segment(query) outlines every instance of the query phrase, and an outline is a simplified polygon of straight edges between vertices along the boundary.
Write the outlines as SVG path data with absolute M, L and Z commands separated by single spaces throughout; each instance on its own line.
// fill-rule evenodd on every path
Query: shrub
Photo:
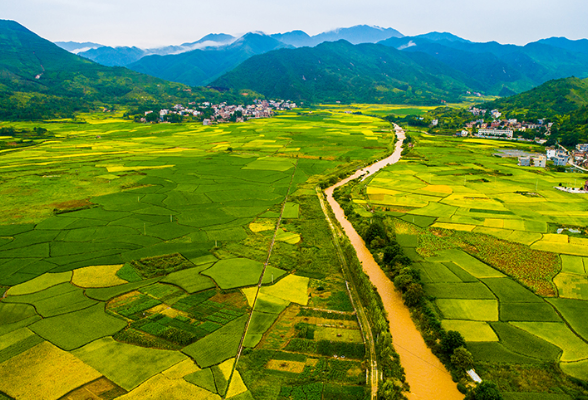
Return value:
M 448 355 L 452 355 L 457 348 L 466 346 L 466 342 L 460 332 L 450 330 L 446 332 L 441 341 L 441 346 L 444 353 Z

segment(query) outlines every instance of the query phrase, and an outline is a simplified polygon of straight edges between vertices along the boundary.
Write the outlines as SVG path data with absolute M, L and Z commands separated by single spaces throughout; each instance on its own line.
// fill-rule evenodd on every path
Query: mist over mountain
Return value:
M 69 41 L 67 42 L 53 42 L 57 45 L 62 48 L 75 54 L 104 46 L 100 44 L 91 42 L 75 42 Z
M 233 36 L 226 34 L 209 34 L 197 41 L 178 45 L 166 46 L 157 48 L 143 49 L 136 47 L 127 47 L 129 46 L 117 47 L 102 46 L 83 51 L 76 52 L 79 55 L 106 66 L 125 66 L 135 62 L 146 56 L 153 55 L 173 55 L 198 49 L 213 48 L 229 44 L 235 40 Z
M 392 28 L 384 28 L 373 26 L 361 25 L 345 28 L 341 28 L 311 36 L 302 31 L 294 31 L 281 34 L 270 35 L 287 44 L 297 47 L 308 46 L 312 47 L 324 42 L 331 42 L 341 40 L 345 40 L 353 44 L 368 43 L 373 43 L 393 37 L 404 37 L 401 33 Z
M 209 48 L 205 50 L 195 50 L 175 55 L 160 56 L 156 55 L 144 57 L 135 63 L 128 65 L 129 69 L 168 80 L 178 82 L 193 86 L 199 86 L 207 84 L 224 73 L 232 69 L 250 57 L 273 50 L 289 46 L 269 36 L 257 33 L 249 33 L 229 45 L 216 48 Z

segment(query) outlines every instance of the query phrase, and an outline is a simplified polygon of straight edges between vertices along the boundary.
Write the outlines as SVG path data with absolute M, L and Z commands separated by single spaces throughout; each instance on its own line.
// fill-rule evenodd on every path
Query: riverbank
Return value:
M 390 329 L 393 339 L 394 348 L 400 356 L 401 363 L 406 373 L 406 379 L 412 390 L 406 396 L 412 400 L 428 399 L 451 400 L 463 399 L 464 395 L 459 392 L 449 373 L 438 359 L 427 346 L 411 318 L 409 310 L 404 304 L 400 294 L 395 289 L 393 284 L 376 262 L 361 237 L 346 218 L 343 210 L 333 197 L 334 190 L 363 175 L 362 179 L 369 177 L 388 165 L 396 163 L 401 158 L 402 146 L 406 134 L 400 127 L 394 126 L 398 138 L 393 154 L 386 158 L 358 171 L 354 174 L 330 187 L 325 190 L 327 200 L 334 214 L 354 248 L 365 272 L 368 276 L 381 297 L 388 316 Z

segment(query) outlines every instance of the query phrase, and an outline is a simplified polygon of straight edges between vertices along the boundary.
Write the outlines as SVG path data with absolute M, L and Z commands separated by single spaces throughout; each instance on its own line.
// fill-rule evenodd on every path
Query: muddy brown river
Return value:
M 355 249 L 365 271 L 376 288 L 381 297 L 390 322 L 390 329 L 395 349 L 400 356 L 401 363 L 405 370 L 407 381 L 412 389 L 406 396 L 411 400 L 462 400 L 465 396 L 459 392 L 448 371 L 426 345 L 410 316 L 408 308 L 404 305 L 400 293 L 396 291 L 393 284 L 381 269 L 365 245 L 364 241 L 345 217 L 344 211 L 332 196 L 334 189 L 345 184 L 367 172 L 368 176 L 375 173 L 389 164 L 395 163 L 400 159 L 402 142 L 405 138 L 404 131 L 396 126 L 395 128 L 398 139 L 394 153 L 387 158 L 379 161 L 359 171 L 325 190 L 328 202 L 335 215 Z

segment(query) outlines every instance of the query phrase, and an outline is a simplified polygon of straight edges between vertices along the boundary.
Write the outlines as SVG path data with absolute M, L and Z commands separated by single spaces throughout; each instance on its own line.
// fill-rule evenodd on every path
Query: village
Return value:
M 552 122 L 546 122 L 540 118 L 536 123 L 520 121 L 516 119 L 500 119 L 502 113 L 498 110 L 488 110 L 471 107 L 468 111 L 478 119 L 467 122 L 461 130 L 456 133 L 456 136 L 463 136 L 461 137 L 472 136 L 482 138 L 489 138 L 530 142 L 535 142 L 543 145 L 547 140 L 543 136 L 550 136 L 551 132 Z M 487 122 L 484 118 L 488 112 L 493 119 L 493 122 Z M 530 137 L 529 132 L 538 133 L 535 137 Z M 433 120 L 433 126 L 437 122 Z
M 158 113 L 152 110 L 144 112 L 144 116 L 137 122 L 180 122 L 186 117 L 199 120 L 205 125 L 211 125 L 216 123 L 237 122 L 243 122 L 249 119 L 256 118 L 268 118 L 273 116 L 276 111 L 287 111 L 297 107 L 296 103 L 286 100 L 254 100 L 254 104 L 250 105 L 230 105 L 225 102 L 217 104 L 213 104 L 209 102 L 198 103 L 192 102 L 187 105 L 190 107 L 185 107 L 181 104 L 177 104 L 170 109 L 162 109 Z

